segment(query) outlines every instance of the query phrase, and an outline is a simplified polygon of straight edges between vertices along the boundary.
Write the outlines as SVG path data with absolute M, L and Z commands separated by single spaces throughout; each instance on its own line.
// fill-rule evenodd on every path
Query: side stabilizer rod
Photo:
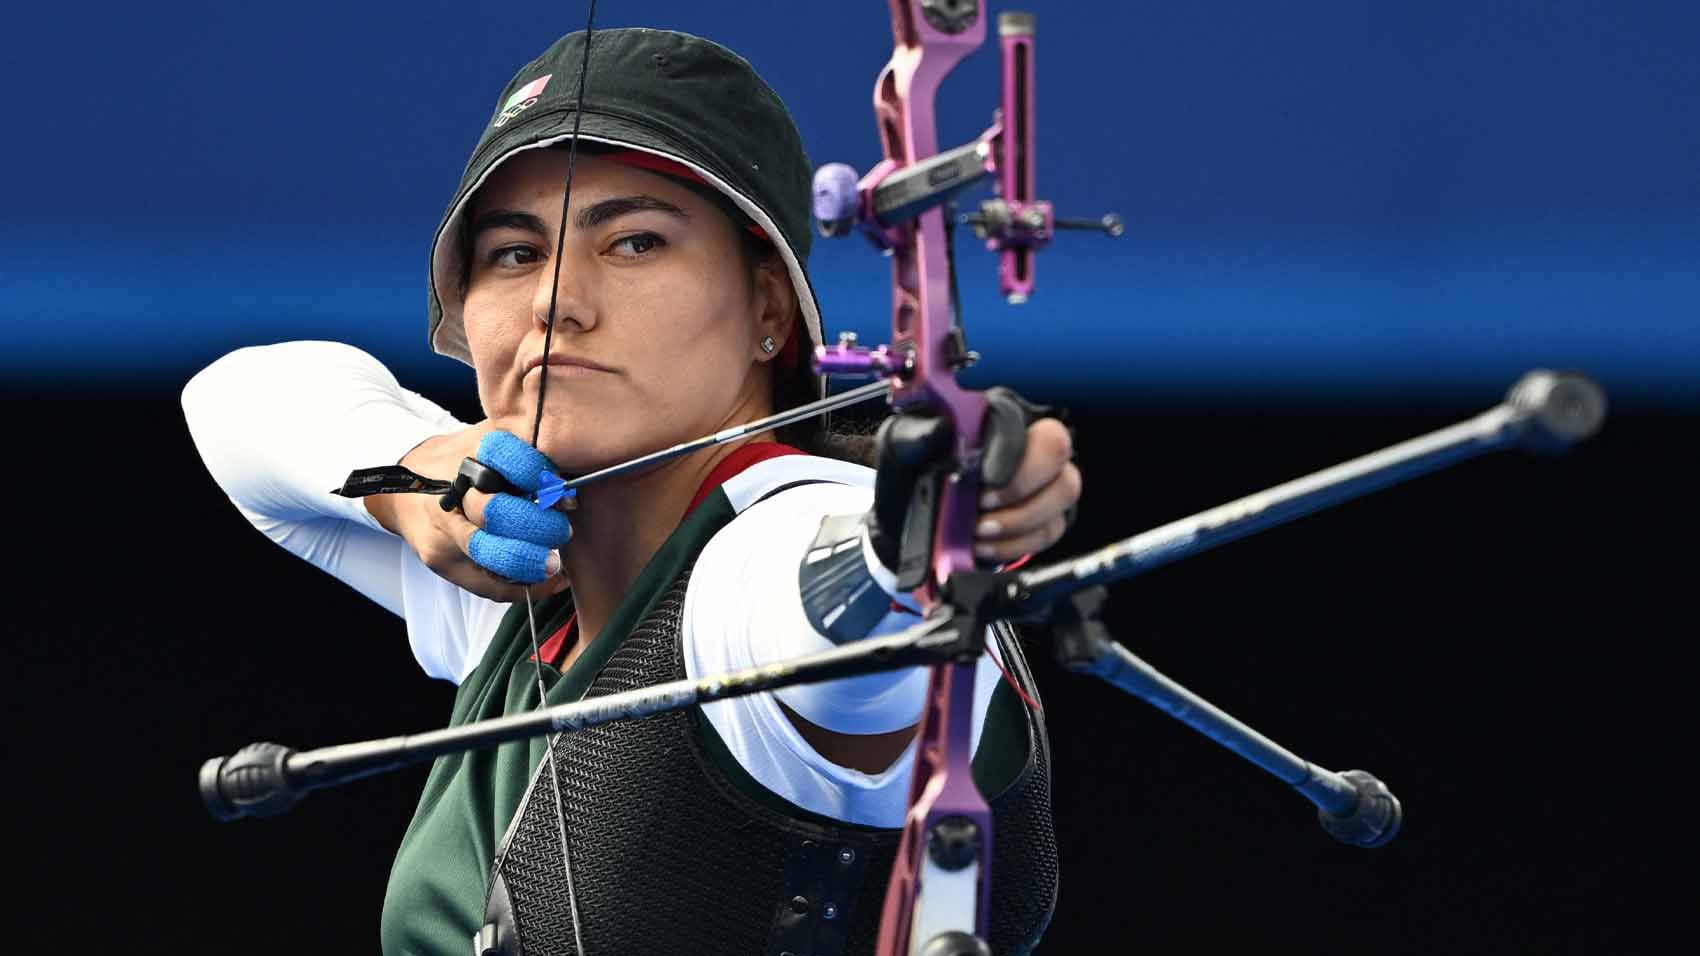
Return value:
M 1291 752 L 1157 670 L 1110 637 L 1098 617 L 1106 594 L 1101 586 L 1073 593 L 1057 604 L 1052 615 L 1056 658 L 1066 669 L 1095 676 L 1147 702 L 1292 787 L 1316 806 L 1322 828 L 1340 842 L 1366 848 L 1382 847 L 1396 836 L 1402 824 L 1402 806 L 1386 785 L 1365 770 L 1337 772 L 1317 766 Z
M 776 688 L 940 662 L 963 651 L 962 627 L 947 608 L 896 634 L 862 640 L 804 656 L 736 671 L 672 681 L 439 730 L 300 751 L 273 743 L 252 743 L 231 755 L 206 759 L 198 775 L 200 795 L 209 813 L 221 821 L 285 813 L 310 792 L 452 754 L 553 733 L 570 732 Z

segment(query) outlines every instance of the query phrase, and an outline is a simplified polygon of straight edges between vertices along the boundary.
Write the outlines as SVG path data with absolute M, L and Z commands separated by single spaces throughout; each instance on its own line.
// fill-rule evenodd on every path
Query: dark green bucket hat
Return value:
M 685 33 L 624 27 L 593 32 L 579 137 L 583 142 L 656 154 L 684 165 L 725 196 L 770 237 L 787 267 L 812 344 L 823 343 L 820 310 L 806 272 L 810 243 L 811 167 L 795 125 L 780 99 L 745 60 L 718 44 Z M 464 262 L 457 237 L 469 198 L 499 165 L 523 151 L 566 143 L 572 136 L 585 34 L 577 31 L 562 38 L 516 74 L 504 89 L 432 241 L 429 292 L 429 341 L 434 351 L 471 364 L 458 290 Z

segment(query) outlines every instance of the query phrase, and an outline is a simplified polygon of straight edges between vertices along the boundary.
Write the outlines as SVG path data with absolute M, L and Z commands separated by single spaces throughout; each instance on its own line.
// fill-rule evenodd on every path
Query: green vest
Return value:
M 466 956 L 483 918 L 492 861 L 548 748 L 540 737 L 436 760 L 391 871 L 380 928 L 383 952 L 390 956 Z M 716 533 L 737 515 L 731 501 L 717 488 L 692 511 L 655 554 L 596 637 L 564 675 L 545 663 L 541 668 L 546 705 L 580 700 L 618 647 Z M 524 605 L 515 605 L 503 619 L 477 667 L 458 688 L 450 722 L 454 726 L 535 709 L 539 706 L 537 668 L 532 662 L 532 639 Z M 1026 731 L 1018 699 L 1000 684 L 975 758 L 976 777 L 985 792 L 993 793 L 1014 779 L 1026 762 Z M 707 750 L 717 755 L 717 767 L 744 792 L 763 802 L 783 806 L 799 819 L 813 816 L 765 789 L 738 766 L 705 719 L 697 721 Z M 569 596 L 561 595 L 537 606 L 539 639 L 564 627 L 572 611 Z

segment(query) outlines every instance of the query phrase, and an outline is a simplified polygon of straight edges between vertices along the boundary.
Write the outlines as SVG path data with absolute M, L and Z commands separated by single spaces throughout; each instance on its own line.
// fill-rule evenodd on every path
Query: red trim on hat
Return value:
M 650 171 L 703 184 L 709 185 L 705 179 L 685 165 L 669 158 L 650 153 L 626 149 L 603 154 L 602 158 L 625 165 L 646 169 Z

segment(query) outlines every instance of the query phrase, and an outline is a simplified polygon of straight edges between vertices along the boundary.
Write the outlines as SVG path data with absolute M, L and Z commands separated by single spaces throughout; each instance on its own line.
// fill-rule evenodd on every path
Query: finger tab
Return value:
M 542 474 L 555 470 L 553 464 L 536 449 L 511 433 L 493 430 L 480 440 L 477 458 L 485 464 L 501 473 L 504 478 L 523 491 L 534 493 L 538 490 Z

